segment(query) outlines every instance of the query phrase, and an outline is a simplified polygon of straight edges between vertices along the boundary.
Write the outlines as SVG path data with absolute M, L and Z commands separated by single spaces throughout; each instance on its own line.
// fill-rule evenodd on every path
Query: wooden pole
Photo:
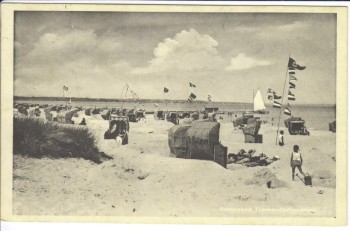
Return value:
M 166 93 L 163 91 L 165 101 L 166 107 L 167 113 L 168 111 L 167 102 Z
M 63 87 L 63 106 L 65 103 L 65 89 Z
M 285 91 L 286 84 L 288 76 L 288 66 L 290 57 L 290 53 L 289 56 L 288 61 L 286 74 L 284 86 L 282 96 L 281 106 L 279 116 L 278 126 L 276 138 L 276 146 L 278 143 L 278 137 L 280 124 L 281 114 L 283 106 L 283 103 Z
M 123 87 L 120 98 L 122 101 L 122 102 L 121 108 L 123 108 L 124 102 L 123 97 L 124 89 L 125 89 L 127 85 L 126 83 Z M 126 89 L 125 91 L 127 91 Z M 125 92 L 125 94 L 126 94 L 126 93 Z

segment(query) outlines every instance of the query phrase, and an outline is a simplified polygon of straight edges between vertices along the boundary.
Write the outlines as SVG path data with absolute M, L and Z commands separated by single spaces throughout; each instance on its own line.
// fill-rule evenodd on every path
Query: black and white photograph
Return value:
M 270 224 L 343 224 L 346 215 L 338 211 L 347 211 L 341 201 L 346 200 L 347 110 L 346 95 L 347 88 L 346 35 L 346 9 L 339 7 L 299 7 L 271 8 L 222 6 L 144 6 L 130 5 L 87 7 L 78 4 L 36 5 L 7 5 L 13 18 L 6 18 L 6 11 L 2 11 L 2 57 L 1 144 L 2 166 L 6 163 L 10 179 L 3 187 L 9 194 L 6 216 L 15 218 L 36 217 L 38 221 L 59 217 L 107 217 L 111 220 L 126 217 L 134 219 L 149 217 L 166 224 L 168 219 L 194 219 L 208 217 L 226 223 L 247 224 L 244 219 L 266 224 L 262 217 L 272 220 Z M 201 223 L 214 223 L 211 219 Z

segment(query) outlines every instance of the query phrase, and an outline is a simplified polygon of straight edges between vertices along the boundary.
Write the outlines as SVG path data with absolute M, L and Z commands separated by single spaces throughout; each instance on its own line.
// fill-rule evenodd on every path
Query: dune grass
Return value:
M 46 157 L 53 158 L 65 158 L 70 157 L 77 158 L 81 158 L 92 161 L 96 163 L 101 163 L 101 155 L 98 150 L 94 136 L 84 127 L 62 126 L 49 122 L 45 122 L 41 120 L 32 118 L 20 118 L 14 117 L 14 121 L 13 148 L 14 154 L 28 156 L 38 158 Z

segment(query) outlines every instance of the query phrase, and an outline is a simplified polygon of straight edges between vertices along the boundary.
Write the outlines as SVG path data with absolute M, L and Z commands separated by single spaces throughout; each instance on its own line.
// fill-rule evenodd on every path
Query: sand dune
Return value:
M 80 112 L 79 118 L 74 118 L 77 122 L 86 117 L 88 129 L 96 136 L 99 149 L 114 158 L 99 165 L 83 159 L 39 159 L 14 156 L 14 174 L 13 209 L 15 214 L 24 215 L 94 215 L 105 216 L 109 215 L 122 216 L 318 216 L 335 217 L 335 135 L 327 131 L 312 130 L 310 136 L 290 136 L 286 131 L 285 140 L 286 144 L 283 148 L 275 145 L 276 128 L 268 124 L 263 124 L 260 132 L 263 136 L 263 144 L 245 144 L 242 130 L 235 130 L 230 122 L 221 122 L 220 142 L 227 147 L 230 153 L 235 153 L 241 149 L 256 149 L 257 153 L 263 153 L 270 157 L 279 155 L 281 159 L 265 167 L 247 167 L 236 164 L 229 164 L 227 169 L 211 161 L 179 159 L 171 156 L 167 141 L 168 131 L 173 125 L 165 121 L 155 121 L 151 115 L 143 122 L 130 124 L 129 144 L 121 147 L 113 140 L 103 140 L 103 134 L 108 125 L 108 121 L 102 120 L 99 115 L 85 116 Z M 299 144 L 304 160 L 303 170 L 313 176 L 313 187 L 306 187 L 298 178 L 292 182 L 289 162 L 293 144 Z M 268 188 L 265 183 L 272 179 L 276 188 Z

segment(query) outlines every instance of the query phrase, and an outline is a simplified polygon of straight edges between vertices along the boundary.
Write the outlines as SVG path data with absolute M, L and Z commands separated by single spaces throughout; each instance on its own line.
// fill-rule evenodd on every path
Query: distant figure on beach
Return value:
M 57 111 L 51 111 L 50 113 L 52 117 L 52 121 L 57 121 L 57 117 L 58 113 Z
M 298 144 L 293 146 L 293 151 L 291 155 L 291 159 L 290 163 L 292 168 L 292 180 L 294 181 L 295 168 L 298 168 L 299 172 L 303 175 L 305 176 L 305 175 L 302 170 L 302 164 L 303 162 L 302 157 L 299 148 Z
M 274 118 L 272 118 L 271 120 L 271 124 L 273 127 L 274 122 Z
M 279 146 L 284 146 L 284 132 L 285 131 L 281 130 L 279 136 L 278 135 L 278 140 Z
M 86 122 L 84 117 L 79 125 L 86 125 Z

